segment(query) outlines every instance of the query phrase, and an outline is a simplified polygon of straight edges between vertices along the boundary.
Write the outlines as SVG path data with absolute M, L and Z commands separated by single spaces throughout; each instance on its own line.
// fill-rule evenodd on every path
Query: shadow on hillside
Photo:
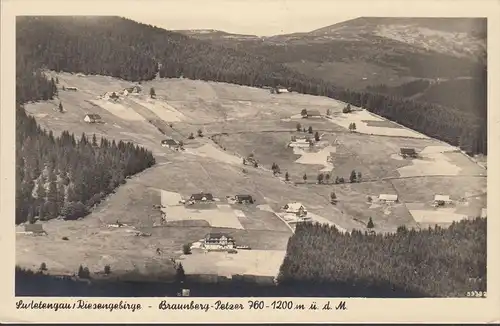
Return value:
M 183 288 L 190 289 L 190 297 L 361 297 L 384 298 L 406 298 L 427 297 L 423 294 L 401 290 L 384 281 L 377 285 L 366 285 L 360 280 L 356 286 L 349 284 L 321 283 L 292 283 L 284 285 L 271 284 L 268 279 L 263 282 L 255 277 L 250 278 L 238 277 L 231 280 L 219 277 L 214 280 L 209 281 L 198 278 L 188 278 L 185 283 L 181 285 L 175 282 L 143 281 L 136 280 L 130 281 L 117 279 L 111 280 L 98 279 L 90 281 L 86 280 L 79 280 L 69 277 L 51 276 L 24 270 L 16 269 L 15 290 L 16 296 L 36 296 L 43 297 L 48 296 L 61 297 L 177 297 Z

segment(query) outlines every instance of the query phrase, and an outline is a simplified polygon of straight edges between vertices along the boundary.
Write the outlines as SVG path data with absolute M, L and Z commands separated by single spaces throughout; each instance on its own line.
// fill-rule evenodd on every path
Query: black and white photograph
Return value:
M 488 17 L 475 15 L 455 17 L 374 15 L 309 6 L 306 1 L 256 1 L 252 13 L 246 13 L 242 2 L 212 1 L 180 1 L 136 1 L 139 11 L 106 10 L 103 14 L 28 14 L 15 16 L 15 108 L 3 105 L 1 110 L 15 110 L 15 136 L 10 164 L 16 164 L 11 190 L 16 206 L 4 219 L 15 221 L 14 296 L 27 303 L 30 298 L 157 298 L 186 299 L 254 297 L 257 310 L 259 298 L 440 298 L 488 300 L 487 254 L 488 104 L 488 44 L 494 36 L 488 35 Z M 284 301 L 282 310 L 299 308 Z M 109 7 L 121 7 L 120 1 L 110 1 Z

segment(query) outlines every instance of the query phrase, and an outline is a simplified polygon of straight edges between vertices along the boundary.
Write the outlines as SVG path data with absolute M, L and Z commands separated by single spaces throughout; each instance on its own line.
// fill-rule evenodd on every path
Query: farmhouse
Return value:
M 303 216 L 307 215 L 307 211 L 305 207 L 305 206 L 298 202 L 293 202 L 285 205 L 283 208 L 287 214 L 288 213 L 294 214 L 297 216 Z
M 29 234 L 38 235 L 45 235 L 48 233 L 43 229 L 42 224 L 26 224 L 24 227 L 25 233 Z
M 254 200 L 251 195 L 236 195 L 235 198 L 236 202 L 240 204 L 249 203 L 249 204 L 253 204 L 254 202 Z
M 234 249 L 235 247 L 235 243 L 234 238 L 224 233 L 210 233 L 205 236 L 204 241 L 204 248 L 207 249 Z
M 71 91 L 76 91 L 79 90 L 75 87 L 65 87 L 66 90 Z
M 84 121 L 88 123 L 97 123 L 102 121 L 102 119 L 100 115 L 96 114 L 86 114 L 84 118 Z
M 378 199 L 382 202 L 388 202 L 386 203 L 397 202 L 398 200 L 398 195 L 394 194 L 380 194 Z
M 162 140 L 161 144 L 163 148 L 164 147 L 167 147 L 173 149 L 177 149 L 181 146 L 180 145 L 176 140 L 170 138 L 168 139 Z
M 449 195 L 442 195 L 436 194 L 434 198 L 434 204 L 437 206 L 441 206 L 445 204 L 448 204 L 452 202 Z
M 306 139 L 297 139 L 294 141 L 290 142 L 288 146 L 293 148 L 294 147 L 303 148 L 307 148 L 311 146 L 311 140 L 308 138 L 304 138 Z
M 214 198 L 212 194 L 210 193 L 199 193 L 195 194 L 192 194 L 190 198 L 191 201 L 199 202 L 202 201 L 214 201 Z
M 307 114 L 306 117 L 309 118 L 319 118 L 321 117 L 321 113 L 317 110 L 307 110 Z
M 400 151 L 400 155 L 403 157 L 408 157 L 416 158 L 417 156 L 417 154 L 414 148 L 401 148 Z

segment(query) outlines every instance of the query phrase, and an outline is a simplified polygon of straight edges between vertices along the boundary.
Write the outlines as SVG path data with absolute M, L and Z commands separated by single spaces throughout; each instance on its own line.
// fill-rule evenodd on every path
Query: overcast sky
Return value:
M 356 17 L 343 15 L 341 10 L 337 9 L 332 1 L 322 0 L 297 1 L 293 0 L 254 0 L 250 1 L 230 0 L 203 1 L 195 0 L 169 0 L 165 1 L 159 1 L 153 6 L 145 6 L 125 17 L 141 22 L 172 30 L 187 29 L 209 29 L 220 30 L 232 33 L 265 36 L 298 32 L 307 32 Z

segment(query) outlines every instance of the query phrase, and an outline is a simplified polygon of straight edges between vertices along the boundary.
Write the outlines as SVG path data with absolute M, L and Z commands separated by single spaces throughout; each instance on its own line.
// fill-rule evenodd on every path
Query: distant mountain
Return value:
M 364 89 L 359 81 L 366 81 L 356 75 L 369 76 L 367 85 L 379 85 L 388 79 L 387 75 L 391 70 L 394 78 L 423 78 L 477 76 L 485 80 L 485 66 L 467 59 L 446 55 L 375 35 L 367 40 L 315 42 L 309 44 L 281 43 L 267 39 L 242 41 L 244 37 L 236 38 L 220 37 L 211 41 L 196 39 L 203 35 L 232 35 L 221 32 L 191 32 L 196 38 L 118 17 L 104 17 L 32 16 L 17 18 L 16 40 L 17 98 L 19 103 L 35 100 L 52 98 L 53 84 L 42 81 L 41 69 L 89 74 L 107 75 L 133 81 L 147 80 L 159 77 L 171 78 L 182 77 L 193 79 L 223 82 L 258 87 L 280 85 L 300 93 L 330 97 L 368 110 L 435 138 L 457 145 L 459 141 L 470 152 L 486 153 L 486 123 L 482 107 L 465 110 L 406 99 L 402 96 Z
M 341 86 L 363 89 L 367 86 L 382 83 L 397 85 L 416 78 L 451 78 L 468 76 L 473 77 L 481 76 L 486 64 L 486 20 L 481 18 L 372 18 L 362 17 L 304 33 L 298 33 L 261 38 L 230 36 L 215 32 L 210 33 L 210 41 L 263 56 L 270 60 L 287 65 L 305 74 L 332 81 Z M 208 39 L 204 33 L 189 33 L 193 38 Z

